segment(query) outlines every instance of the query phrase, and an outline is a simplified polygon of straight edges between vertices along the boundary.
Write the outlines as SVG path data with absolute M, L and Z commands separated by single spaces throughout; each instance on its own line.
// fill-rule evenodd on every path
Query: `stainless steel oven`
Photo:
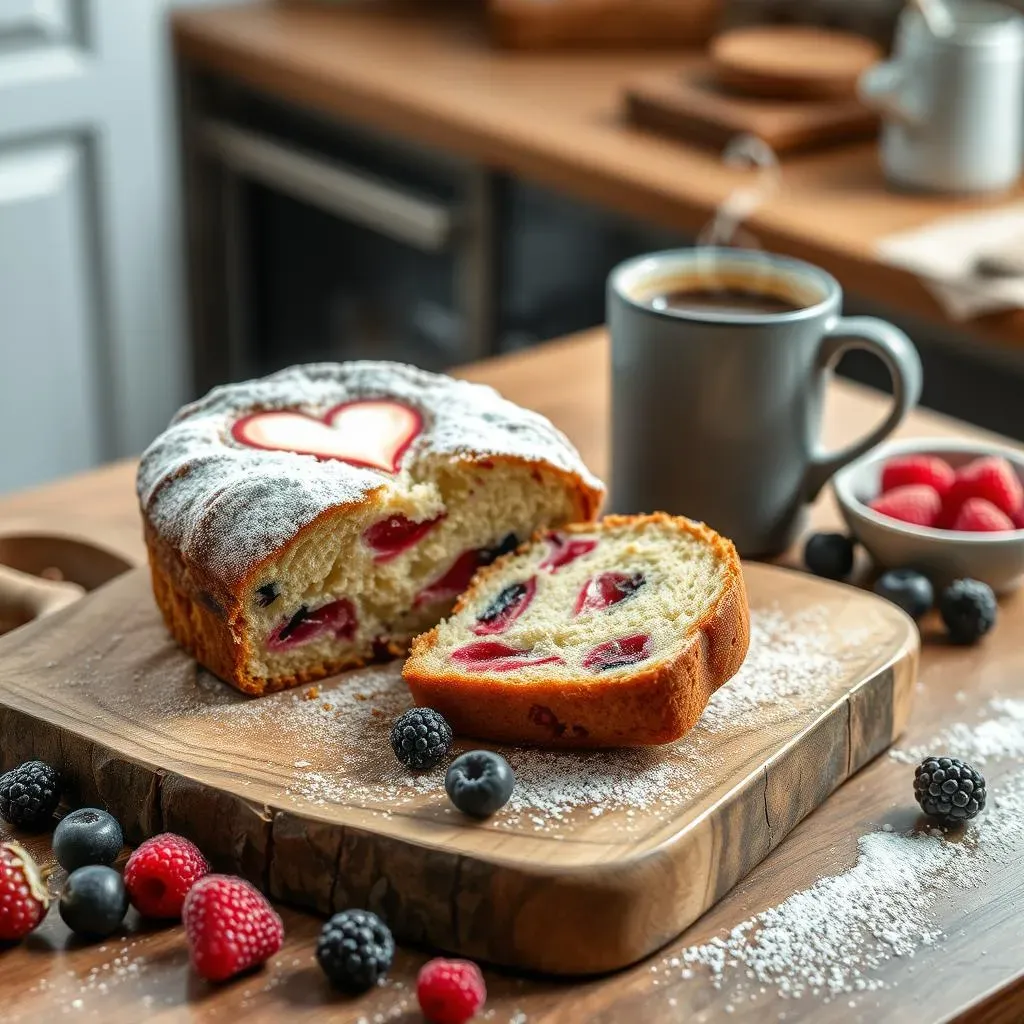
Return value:
M 679 241 L 608 213 L 438 152 L 382 137 L 207 77 L 184 78 L 182 99 L 194 378 L 197 393 L 223 381 L 258 375 L 298 362 L 324 359 L 387 358 L 439 369 L 598 324 L 603 321 L 605 276 L 624 257 Z
M 211 81 L 187 82 L 184 125 L 195 382 L 197 389 L 304 361 L 369 357 L 404 360 L 436 368 L 481 357 L 496 349 L 498 253 L 494 221 L 501 181 L 484 169 L 402 142 L 381 138 Z

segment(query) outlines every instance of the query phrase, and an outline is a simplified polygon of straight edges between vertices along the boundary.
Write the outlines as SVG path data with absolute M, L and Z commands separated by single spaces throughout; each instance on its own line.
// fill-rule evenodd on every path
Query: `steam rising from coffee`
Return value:
M 755 181 L 733 190 L 718 207 L 713 218 L 697 237 L 698 248 L 708 246 L 759 249 L 760 245 L 755 237 L 741 227 L 758 208 L 777 194 L 780 186 L 781 172 L 778 160 L 770 146 L 757 136 L 745 134 L 734 138 L 723 151 L 722 161 L 727 167 L 756 171 Z
M 720 267 L 714 249 L 729 248 L 758 251 L 762 248 L 758 239 L 743 226 L 759 208 L 778 194 L 781 182 L 781 171 L 777 155 L 763 139 L 751 134 L 743 134 L 732 139 L 722 152 L 722 162 L 726 167 L 749 171 L 753 176 L 752 180 L 732 190 L 718 207 L 712 219 L 696 237 L 697 276 L 704 279 L 707 288 L 723 287 L 719 281 Z M 756 278 L 759 274 L 758 260 L 747 264 L 748 271 Z M 771 273 L 770 265 L 766 259 L 764 269 L 766 276 Z

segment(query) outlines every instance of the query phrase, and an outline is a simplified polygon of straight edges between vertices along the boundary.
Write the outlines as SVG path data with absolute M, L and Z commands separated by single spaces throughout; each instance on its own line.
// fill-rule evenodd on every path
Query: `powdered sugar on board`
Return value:
M 793 716 L 811 721 L 843 694 L 851 659 L 863 658 L 863 636 L 857 629 L 837 636 L 826 609 L 815 609 L 792 616 L 770 607 L 752 612 L 750 652 L 739 674 L 716 694 L 697 728 L 677 744 L 640 750 L 579 752 L 502 748 L 517 777 L 511 802 L 489 821 L 489 827 L 567 836 L 577 820 L 600 821 L 600 829 L 632 831 L 651 828 L 649 810 L 672 812 L 721 782 L 722 738 L 779 727 L 792 731 Z M 278 767 L 285 779 L 281 792 L 298 805 L 321 806 L 343 803 L 383 816 L 427 804 L 441 814 L 455 815 L 444 794 L 444 768 L 422 773 L 407 772 L 393 757 L 388 740 L 391 723 L 412 704 L 397 663 L 350 673 L 325 685 L 254 700 L 244 698 L 201 671 L 190 689 L 167 695 L 161 714 L 186 719 L 201 727 L 257 738 L 271 733 L 287 738 L 288 762 Z M 478 745 L 463 741 L 456 752 Z M 129 694 L 123 712 L 131 713 Z

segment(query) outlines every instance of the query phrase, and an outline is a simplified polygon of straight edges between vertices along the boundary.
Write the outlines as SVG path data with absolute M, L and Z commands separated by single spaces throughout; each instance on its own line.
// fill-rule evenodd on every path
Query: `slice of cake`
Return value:
M 143 455 L 137 483 L 156 599 L 175 638 L 210 670 L 245 691 L 258 694 L 319 678 L 385 652 L 404 653 L 411 638 L 445 615 L 477 570 L 540 528 L 594 518 L 605 493 L 566 438 L 543 417 L 507 402 L 490 388 L 392 363 L 353 362 L 295 367 L 264 379 L 220 387 L 183 409 Z
M 602 522 L 537 533 L 534 539 L 479 573 L 448 619 L 415 640 L 403 673 L 418 704 L 432 707 L 444 715 L 457 733 L 504 742 L 564 746 L 611 746 L 667 743 L 681 737 L 696 723 L 713 692 L 735 674 L 746 655 L 749 637 L 748 607 L 740 562 L 732 544 L 703 525 L 677 516 L 610 516 Z

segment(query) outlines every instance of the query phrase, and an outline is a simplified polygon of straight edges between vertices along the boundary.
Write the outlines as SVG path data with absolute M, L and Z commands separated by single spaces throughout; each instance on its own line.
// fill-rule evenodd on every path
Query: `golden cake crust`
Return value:
M 674 656 L 631 676 L 589 680 L 582 686 L 572 686 L 558 678 L 528 679 L 510 685 L 491 678 L 429 672 L 423 661 L 439 641 L 436 628 L 416 638 L 403 674 L 418 705 L 431 707 L 443 714 L 456 733 L 507 743 L 567 747 L 594 747 L 663 744 L 679 739 L 697 723 L 713 693 L 739 670 L 749 646 L 749 610 L 740 560 L 732 543 L 701 523 L 657 513 L 646 516 L 607 516 L 602 524 L 612 527 L 648 522 L 674 526 L 711 547 L 722 566 L 723 585 L 715 602 L 689 632 L 689 642 Z M 467 606 L 491 574 L 499 573 L 512 553 L 481 570 L 455 606 L 455 614 Z M 593 522 L 561 528 L 561 532 L 594 532 Z M 539 532 L 529 544 L 543 537 Z

